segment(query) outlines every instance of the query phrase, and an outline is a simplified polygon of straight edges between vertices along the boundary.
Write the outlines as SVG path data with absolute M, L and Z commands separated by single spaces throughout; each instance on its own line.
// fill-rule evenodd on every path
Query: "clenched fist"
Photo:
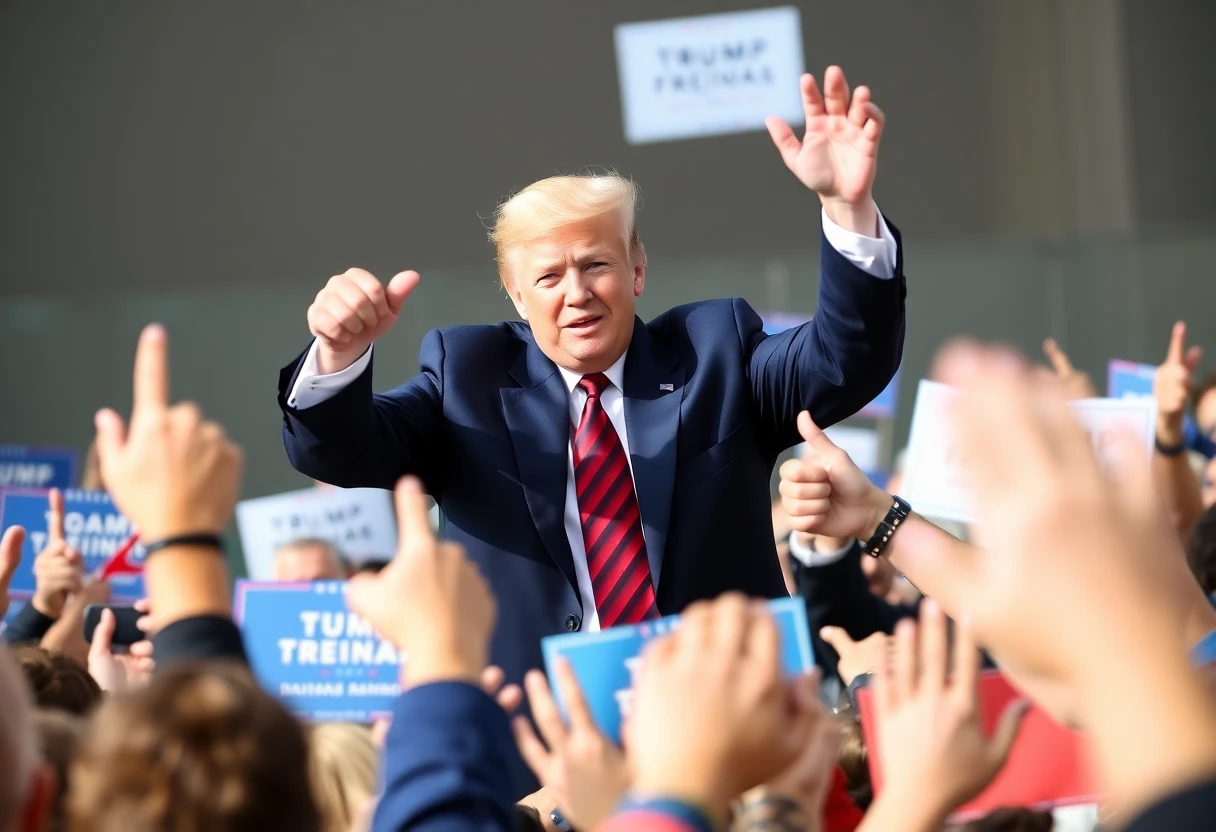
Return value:
M 347 368 L 366 352 L 370 345 L 389 331 L 395 323 L 407 297 L 421 279 L 417 272 L 405 271 L 394 276 L 385 288 L 373 274 L 361 269 L 352 268 L 342 274 L 332 277 L 317 295 L 307 312 L 308 327 L 318 342 L 318 368 L 322 374 L 331 374 Z

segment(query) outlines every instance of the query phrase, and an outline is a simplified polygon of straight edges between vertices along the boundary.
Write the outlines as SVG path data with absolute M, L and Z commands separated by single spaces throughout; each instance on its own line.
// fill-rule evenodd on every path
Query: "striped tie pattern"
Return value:
M 601 372 L 584 376 L 578 384 L 587 393 L 587 400 L 572 438 L 572 451 L 578 505 L 588 566 L 601 628 L 634 623 L 659 616 L 655 598 L 632 476 L 623 446 L 601 403 L 601 394 L 611 382 Z

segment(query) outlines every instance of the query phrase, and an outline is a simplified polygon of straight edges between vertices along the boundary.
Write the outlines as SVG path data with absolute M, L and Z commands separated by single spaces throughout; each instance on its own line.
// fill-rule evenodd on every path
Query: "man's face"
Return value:
M 645 280 L 645 265 L 632 263 L 621 218 L 615 215 L 605 216 L 559 228 L 542 237 L 522 245 L 508 253 L 508 274 L 504 275 L 508 291 L 521 317 L 528 322 L 539 347 L 556 364 L 578 374 L 606 371 L 628 348 L 633 331 L 636 299 L 642 292 Z
M 303 581 L 344 580 L 348 577 L 329 549 L 318 545 L 296 546 L 286 547 L 277 553 L 274 563 L 275 580 L 296 582 Z

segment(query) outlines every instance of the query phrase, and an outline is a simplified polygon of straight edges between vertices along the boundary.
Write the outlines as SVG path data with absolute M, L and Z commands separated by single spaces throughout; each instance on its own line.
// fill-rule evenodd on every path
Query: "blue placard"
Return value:
M 78 455 L 72 449 L 34 447 L 16 444 L 0 444 L 0 489 L 47 489 L 51 488 L 68 489 L 75 484 Z
M 900 373 L 898 368 L 890 382 L 878 396 L 859 411 L 857 415 L 867 418 L 880 419 L 895 419 L 898 402 L 898 397 L 900 382 Z
M 66 542 L 82 555 L 86 577 L 96 574 L 135 533 L 134 527 L 104 492 L 67 489 L 64 493 L 64 531 Z M 10 597 L 28 599 L 36 591 L 33 564 L 37 554 L 46 546 L 48 501 L 46 491 L 33 492 L 8 492 L 0 496 L 0 525 L 5 529 L 13 525 L 23 526 L 27 532 L 20 562 L 10 586 Z M 123 574 L 110 577 L 112 601 L 129 602 L 145 597 L 142 574 Z M 132 561 L 142 561 L 142 547 L 136 546 L 132 553 Z
M 400 693 L 399 678 L 401 659 L 392 644 L 379 638 L 366 621 L 346 608 L 346 581 L 284 583 L 238 580 L 233 616 L 242 629 L 248 657 L 262 688 L 281 699 L 288 708 L 311 721 L 367 722 L 390 714 L 393 701 Z
M 1115 358 L 1108 363 L 1108 385 L 1107 394 L 1108 398 L 1153 398 L 1153 382 L 1158 367 L 1151 365 L 1138 363 Z
M 607 737 L 619 743 L 623 708 L 627 710 L 632 692 L 632 668 L 647 641 L 677 628 L 680 616 L 671 616 L 638 625 L 617 627 L 601 632 L 562 634 L 542 639 L 542 650 L 547 672 L 553 677 L 554 663 L 558 657 L 566 657 L 578 681 L 594 720 Z M 792 676 L 807 672 L 815 666 L 812 652 L 804 600 L 800 598 L 781 598 L 769 603 L 780 633 L 782 665 L 786 673 Z M 560 694 L 554 685 L 554 693 L 560 702 Z

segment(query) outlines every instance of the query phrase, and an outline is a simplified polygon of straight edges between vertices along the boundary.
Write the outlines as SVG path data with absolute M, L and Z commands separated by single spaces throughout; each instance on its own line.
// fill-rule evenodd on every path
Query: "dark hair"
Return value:
M 1186 544 L 1186 556 L 1189 568 L 1204 592 L 1210 595 L 1216 591 L 1216 505 L 1212 505 L 1201 515 L 1189 533 Z
M 865 741 L 859 722 L 848 716 L 841 716 L 840 721 L 842 732 L 840 747 L 838 753 L 838 763 L 844 774 L 846 791 L 851 801 L 864 812 L 869 808 L 873 800 L 873 792 L 868 763 Z
M 1204 378 L 1199 384 L 1194 387 L 1192 398 L 1192 408 L 1197 409 L 1201 400 L 1209 393 L 1216 389 L 1216 371 Z
M 41 709 L 34 714 L 33 722 L 42 759 L 55 773 L 57 783 L 48 828 L 54 832 L 64 828 L 66 795 L 70 790 L 70 764 L 85 729 L 86 722 L 83 717 L 57 709 Z
M 390 562 L 389 560 L 375 559 L 371 559 L 363 562 L 354 567 L 352 574 L 379 574 Z
M 103 832 L 186 829 L 196 832 L 262 832 L 269 829 L 317 832 L 322 822 L 310 787 L 307 746 L 303 726 L 277 701 L 258 687 L 247 667 L 233 663 L 182 663 L 154 677 L 148 687 L 109 699 L 92 720 L 71 767 L 72 789 L 68 796 L 69 816 L 73 832 Z
M 533 807 L 516 804 L 515 809 L 515 821 L 514 828 L 519 832 L 544 832 L 546 827 L 541 818 L 538 810 Z
M 66 654 L 48 650 L 32 643 L 14 647 L 13 653 L 30 687 L 38 708 L 57 708 L 82 716 L 86 715 L 101 702 L 103 694 L 100 687 L 90 675 L 86 667 Z
M 1004 807 L 995 810 L 982 818 L 971 822 L 963 827 L 963 832 L 1050 832 L 1055 827 L 1051 812 L 1037 811 L 1023 807 Z

